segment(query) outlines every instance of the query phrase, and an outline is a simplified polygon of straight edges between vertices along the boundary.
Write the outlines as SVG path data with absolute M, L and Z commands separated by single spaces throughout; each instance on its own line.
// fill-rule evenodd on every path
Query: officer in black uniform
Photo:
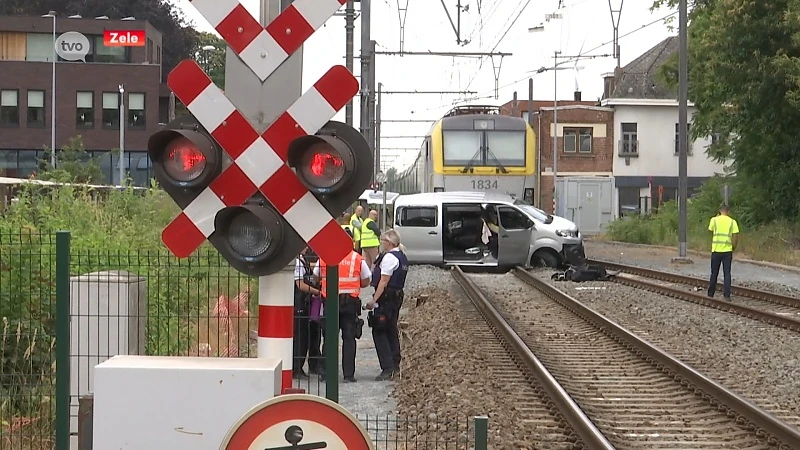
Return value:
M 310 301 L 311 295 L 320 295 L 320 286 L 313 281 L 309 249 L 305 248 L 297 258 L 294 274 L 295 281 L 294 292 L 294 309 L 293 354 L 292 374 L 294 378 L 307 380 L 308 376 L 303 369 L 310 345 L 309 338 L 309 329 Z M 309 361 L 310 370 L 316 367 Z
M 373 337 L 381 368 L 381 372 L 376 378 L 377 382 L 390 379 L 399 374 L 401 358 L 400 347 L 400 339 L 398 326 L 400 310 L 404 299 L 404 287 L 408 270 L 408 261 L 399 235 L 395 230 L 391 229 L 382 234 L 380 241 L 383 251 L 376 260 L 372 276 L 371 285 L 375 290 L 372 300 L 366 304 L 367 309 L 372 310 L 368 317 L 369 324 L 372 328 Z

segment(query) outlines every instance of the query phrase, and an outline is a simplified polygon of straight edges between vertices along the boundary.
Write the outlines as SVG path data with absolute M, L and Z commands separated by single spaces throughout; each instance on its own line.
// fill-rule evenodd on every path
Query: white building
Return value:
M 678 37 L 669 37 L 624 67 L 604 76 L 605 82 L 604 96 L 600 105 L 614 107 L 614 125 L 615 133 L 613 171 L 615 183 L 615 216 L 619 216 L 643 208 L 657 207 L 660 202 L 677 199 L 678 177 L 678 110 L 677 93 L 663 86 L 657 75 L 659 69 L 678 49 Z M 710 160 L 706 154 L 707 147 L 712 143 L 712 138 L 689 141 L 688 172 L 688 188 L 690 194 L 701 185 L 704 180 L 723 171 L 723 165 Z M 690 127 L 695 109 L 690 101 L 688 110 Z

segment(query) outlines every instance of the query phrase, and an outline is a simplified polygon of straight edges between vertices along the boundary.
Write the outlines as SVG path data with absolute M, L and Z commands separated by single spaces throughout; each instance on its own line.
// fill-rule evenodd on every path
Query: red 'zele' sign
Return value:
M 104 45 L 108 47 L 131 46 L 145 46 L 145 30 L 104 30 Z

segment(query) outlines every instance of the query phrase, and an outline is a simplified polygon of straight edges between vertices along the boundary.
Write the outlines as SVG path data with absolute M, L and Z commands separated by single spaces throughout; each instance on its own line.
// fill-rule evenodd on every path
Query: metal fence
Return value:
M 0 350 L 0 450 L 68 449 L 78 430 L 78 397 L 90 393 L 92 367 L 115 354 L 135 354 L 169 356 L 192 356 L 255 357 L 258 301 L 257 280 L 233 270 L 215 250 L 203 250 L 186 259 L 178 259 L 164 251 L 108 251 L 89 248 L 70 248 L 70 233 L 41 234 L 23 231 L 14 235 L 0 234 L 0 317 L 3 321 Z M 485 448 L 485 418 L 444 419 L 359 416 L 380 449 Z M 313 387 L 309 381 L 295 383 L 315 394 L 325 395 L 326 387 L 315 379 Z M 338 377 L 329 377 L 327 383 L 338 383 Z

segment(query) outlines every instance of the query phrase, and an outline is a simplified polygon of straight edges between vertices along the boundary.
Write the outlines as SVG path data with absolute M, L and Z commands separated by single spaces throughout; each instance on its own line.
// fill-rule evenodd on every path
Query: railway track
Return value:
M 516 358 L 529 367 L 541 365 L 540 371 L 549 371 L 552 391 L 547 394 L 561 410 L 559 402 L 581 407 L 571 415 L 561 412 L 572 429 L 589 448 L 639 449 L 694 448 L 718 449 L 723 448 L 800 448 L 800 432 L 646 342 L 547 283 L 538 280 L 522 269 L 515 270 L 516 280 L 511 278 L 498 289 L 497 279 L 468 276 L 455 267 L 453 275 L 485 318 L 502 334 L 507 346 L 517 352 Z M 595 430 L 600 430 L 612 447 L 601 447 L 585 443 L 584 434 L 600 439 Z M 515 301 L 504 298 L 510 295 L 519 299 Z M 586 422 L 584 411 L 593 421 Z
M 504 382 L 510 391 L 515 393 L 521 402 L 513 406 L 525 415 L 525 419 L 519 426 L 524 428 L 531 427 L 530 439 L 541 449 L 571 449 L 600 450 L 613 448 L 536 357 L 525 345 L 503 319 L 499 312 L 482 294 L 460 269 L 454 268 L 453 275 L 460 287 L 464 290 L 469 301 L 459 302 L 460 314 L 469 332 L 480 345 L 476 350 L 491 358 L 493 364 L 488 367 L 493 376 Z
M 643 289 L 709 307 L 733 313 L 794 331 L 800 332 L 800 299 L 779 294 L 732 285 L 732 298 L 730 302 L 720 298 L 710 298 L 705 294 L 709 281 L 693 277 L 601 260 L 588 260 L 589 264 L 602 264 L 606 269 L 619 271 L 623 274 L 614 277 L 614 281 L 629 286 Z M 720 283 L 716 292 L 721 296 L 722 287 Z M 694 288 L 690 291 L 687 287 Z

